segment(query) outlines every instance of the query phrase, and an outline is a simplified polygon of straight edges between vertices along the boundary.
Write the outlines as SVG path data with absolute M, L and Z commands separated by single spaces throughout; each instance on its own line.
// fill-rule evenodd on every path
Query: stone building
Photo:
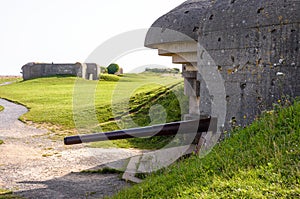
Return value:
M 97 64 L 93 63 L 74 63 L 76 64 L 69 63 L 71 64 L 65 63 L 58 64 L 50 63 L 28 63 L 22 67 L 22 72 L 24 81 L 25 80 L 27 80 L 35 78 L 52 76 L 57 75 L 71 75 L 81 77 L 85 79 L 92 80 L 97 80 L 99 77 L 100 72 L 100 68 Z
M 186 118 L 202 115 L 211 115 L 222 119 L 222 112 L 225 112 L 224 126 L 220 124 L 219 128 L 230 129 L 232 124 L 244 126 L 250 123 L 263 111 L 272 108 L 273 103 L 278 103 L 279 100 L 291 99 L 300 95 L 300 54 L 299 50 L 300 42 L 300 1 L 290 0 L 270 0 L 266 1 L 258 0 L 188 0 L 168 13 L 156 20 L 147 33 L 145 45 L 150 48 L 158 49 L 159 56 L 172 56 L 173 63 L 182 64 L 185 81 L 185 94 L 189 96 L 190 102 L 190 113 Z

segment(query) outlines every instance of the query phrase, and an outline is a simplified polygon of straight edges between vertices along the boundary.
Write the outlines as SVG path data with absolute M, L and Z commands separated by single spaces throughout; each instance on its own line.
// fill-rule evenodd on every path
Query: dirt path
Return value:
M 0 103 L 5 109 L 0 114 L 0 140 L 4 140 L 4 144 L 0 145 L 0 188 L 13 190 L 15 194 L 28 198 L 101 198 L 105 196 L 111 195 L 125 186 L 129 186 L 126 182 L 122 181 L 117 174 L 84 174 L 79 172 L 82 170 L 96 168 L 107 163 L 126 158 L 141 153 L 137 150 L 111 149 L 91 149 L 81 145 L 75 146 L 64 146 L 62 141 L 54 141 L 49 139 L 46 130 L 37 129 L 26 125 L 17 119 L 28 110 L 25 107 L 11 103 L 0 98 Z

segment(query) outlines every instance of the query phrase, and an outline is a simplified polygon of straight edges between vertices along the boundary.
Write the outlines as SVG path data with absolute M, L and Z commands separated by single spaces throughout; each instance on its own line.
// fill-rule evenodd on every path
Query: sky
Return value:
M 92 52 L 104 43 L 119 35 L 121 35 L 129 31 L 149 28 L 155 20 L 172 9 L 184 2 L 184 0 L 111 0 L 107 1 L 99 0 L 0 0 L 0 75 L 21 75 L 21 67 L 29 62 L 62 63 L 66 63 L 85 62 Z M 148 65 L 165 65 L 169 67 L 182 67 L 179 65 L 171 65 L 171 57 L 166 57 L 158 56 L 156 50 L 150 50 L 140 49 L 113 60 L 117 63 L 124 69 L 124 72 L 131 72 L 141 66 Z M 99 59 L 97 64 L 101 65 L 101 59 Z

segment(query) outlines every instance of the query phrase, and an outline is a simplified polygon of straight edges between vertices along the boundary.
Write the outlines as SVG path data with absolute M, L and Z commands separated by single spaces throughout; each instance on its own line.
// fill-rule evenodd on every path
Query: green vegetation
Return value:
M 108 74 L 114 74 L 119 71 L 120 68 L 118 64 L 113 63 L 111 64 L 107 67 L 107 70 Z
M 156 173 L 151 175 L 142 183 L 121 191 L 114 198 L 223 198 L 300 198 L 300 149 L 299 145 L 300 135 L 300 101 L 298 100 L 291 106 L 287 108 L 280 108 L 276 106 L 274 111 L 267 112 L 258 120 L 251 125 L 243 129 L 237 129 L 233 132 L 230 137 L 218 145 L 207 155 L 201 159 L 197 156 L 193 156 Z
M 0 140 L 0 145 L 4 143 L 4 141 L 2 140 Z
M 144 126 L 169 122 L 177 121 L 181 120 L 182 115 L 188 113 L 188 98 L 183 95 L 183 82 L 168 87 L 159 87 L 147 92 L 142 92 L 132 96 L 129 102 L 129 110 L 127 115 L 122 114 L 127 111 L 124 109 L 126 101 L 114 105 L 116 109 L 120 110 L 120 115 L 115 116 L 120 120 L 114 120 L 110 122 L 106 122 L 101 125 L 103 131 L 110 131 L 121 128 L 122 129 L 132 128 L 138 126 Z M 91 143 L 90 147 L 111 147 L 116 146 L 126 148 L 156 149 L 163 147 L 170 141 L 173 140 L 173 137 L 153 137 L 149 138 L 139 138 L 111 141 Z M 131 119 L 134 123 L 130 123 Z
M 90 125 L 92 127 L 87 131 L 108 131 L 117 129 L 135 127 L 129 121 L 131 116 L 137 125 L 144 126 L 148 124 L 150 119 L 147 112 L 151 107 L 148 103 L 154 104 L 158 102 L 162 101 L 163 97 L 167 97 L 181 85 L 182 90 L 182 79 L 171 77 L 165 77 L 155 74 L 128 74 L 121 76 L 118 82 L 106 81 L 97 81 L 79 80 L 75 77 L 66 77 L 62 78 L 61 76 L 35 79 L 31 80 L 18 82 L 6 86 L 0 87 L 0 97 L 14 101 L 24 105 L 29 108 L 29 112 L 19 118 L 24 121 L 32 121 L 36 124 L 47 127 L 54 132 L 56 137 L 60 139 L 67 134 L 76 133 L 75 128 L 73 107 L 73 93 L 76 84 L 83 83 L 82 89 L 87 89 L 95 87 L 95 106 L 90 107 L 84 103 L 77 107 L 80 111 L 80 119 L 88 123 L 82 125 L 89 125 L 89 115 L 96 109 L 96 114 L 99 125 L 95 126 Z M 178 101 L 170 99 L 169 103 L 172 111 L 166 120 L 171 121 L 180 120 L 180 109 L 174 109 L 178 105 Z M 133 147 L 133 141 L 120 141 L 118 145 L 125 147 Z M 106 146 L 112 146 L 111 142 Z
M 100 66 L 100 74 L 108 73 L 107 72 L 107 68 L 103 66 Z
M 21 199 L 22 197 L 14 195 L 12 192 L 12 191 L 5 190 L 0 188 L 0 199 Z
M 26 121 L 32 121 L 38 123 L 44 123 L 44 122 L 63 126 L 65 128 L 70 128 L 74 127 L 72 120 L 72 93 L 76 79 L 75 77 L 68 77 L 64 78 L 58 77 L 50 77 L 18 82 L 7 86 L 0 87 L 0 97 L 14 101 L 24 105 L 30 109 L 30 111 L 21 117 L 21 120 Z
M 109 81 L 119 81 L 120 79 L 120 77 L 116 75 L 108 74 L 100 74 L 100 80 Z
M 4 110 L 4 107 L 0 105 L 0 112 Z

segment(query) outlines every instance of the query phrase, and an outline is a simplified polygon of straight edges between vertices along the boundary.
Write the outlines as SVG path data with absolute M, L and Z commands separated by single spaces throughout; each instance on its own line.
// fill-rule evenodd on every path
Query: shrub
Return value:
M 117 75 L 105 74 L 100 74 L 100 80 L 109 81 L 119 81 L 120 77 L 116 76 Z
M 119 71 L 119 65 L 114 63 L 110 64 L 107 68 L 108 74 L 114 74 Z
M 102 74 L 103 73 L 107 73 L 107 68 L 103 66 L 100 66 L 100 73 Z

